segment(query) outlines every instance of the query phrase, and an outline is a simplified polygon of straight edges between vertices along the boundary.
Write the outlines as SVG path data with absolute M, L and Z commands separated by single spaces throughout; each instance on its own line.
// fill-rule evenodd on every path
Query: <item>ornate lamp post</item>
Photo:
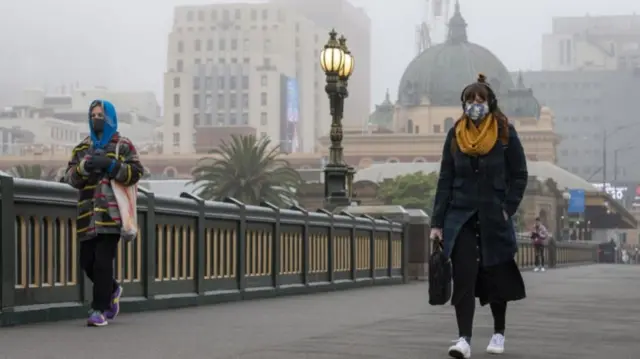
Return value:
M 342 122 L 345 98 L 348 97 L 348 80 L 354 69 L 354 59 L 346 45 L 346 39 L 343 35 L 338 40 L 336 30 L 332 30 L 328 41 L 321 54 L 320 65 L 326 76 L 326 84 L 325 89 L 330 101 L 330 111 L 332 118 L 330 137 L 331 142 L 329 160 L 324 169 L 325 179 L 324 183 L 325 207 L 329 210 L 350 205 L 352 194 L 352 183 L 355 172 L 354 168 L 350 167 L 344 162 L 342 145 L 343 135 Z

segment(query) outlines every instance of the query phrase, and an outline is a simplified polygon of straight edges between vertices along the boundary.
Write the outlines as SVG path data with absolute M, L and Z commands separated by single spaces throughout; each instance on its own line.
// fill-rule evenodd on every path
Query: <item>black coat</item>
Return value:
M 479 217 L 482 248 L 482 265 L 486 267 L 512 261 L 517 251 L 515 231 L 511 217 L 515 214 L 524 194 L 528 178 L 527 164 L 524 150 L 514 127 L 509 123 L 509 140 L 506 146 L 499 139 L 493 149 L 485 156 L 473 157 L 463 153 L 458 149 L 452 149 L 452 143 L 455 139 L 455 126 L 448 132 L 444 146 L 432 218 L 432 228 L 443 228 L 444 254 L 450 256 L 457 237 L 463 225 L 477 212 Z M 504 212 L 510 218 L 505 220 Z

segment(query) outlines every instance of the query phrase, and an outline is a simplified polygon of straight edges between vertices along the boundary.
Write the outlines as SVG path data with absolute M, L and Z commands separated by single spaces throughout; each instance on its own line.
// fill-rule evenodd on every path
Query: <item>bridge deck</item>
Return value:
M 456 335 L 455 323 L 451 306 L 431 307 L 426 302 L 426 284 L 419 283 L 402 286 L 381 287 L 305 296 L 243 302 L 171 311 L 124 314 L 106 328 L 86 328 L 80 320 L 0 329 L 0 359 L 104 359 L 108 358 L 165 359 L 187 358 L 196 359 L 328 359 L 373 358 L 388 359 L 447 358 L 446 348 Z M 640 347 L 638 340 L 640 321 L 637 307 L 640 303 L 640 266 L 593 265 L 549 271 L 545 273 L 525 273 L 529 298 L 511 305 L 507 317 L 507 349 L 509 358 L 543 359 L 564 358 L 615 358 L 626 359 L 637 358 Z M 488 308 L 478 309 L 473 346 L 473 358 L 489 358 L 483 351 L 492 330 L 492 322 Z

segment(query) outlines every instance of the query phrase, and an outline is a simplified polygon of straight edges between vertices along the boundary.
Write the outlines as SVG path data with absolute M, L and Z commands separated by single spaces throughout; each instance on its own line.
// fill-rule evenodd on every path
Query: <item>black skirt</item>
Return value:
M 480 234 L 477 215 L 475 215 L 463 226 L 455 242 L 451 257 L 453 268 L 453 292 L 451 300 L 451 305 L 456 305 L 465 294 L 471 292 L 480 300 L 480 304 L 484 306 L 488 303 L 495 302 L 499 303 L 524 299 L 526 295 L 525 285 L 521 274 L 515 260 L 510 261 L 493 266 L 486 267 L 482 266 Z

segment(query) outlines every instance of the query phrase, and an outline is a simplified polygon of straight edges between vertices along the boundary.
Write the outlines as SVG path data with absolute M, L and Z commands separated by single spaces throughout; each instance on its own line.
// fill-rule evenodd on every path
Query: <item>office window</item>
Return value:
M 194 76 L 193 79 L 193 90 L 197 90 L 196 91 L 200 89 L 200 78 L 196 76 Z
M 178 41 L 177 46 L 177 52 L 179 53 L 183 53 L 184 51 L 184 45 L 183 41 Z
M 261 115 L 261 124 L 262 126 L 266 126 L 268 123 L 267 113 L 266 112 L 262 112 Z
M 197 113 L 193 115 L 193 121 L 195 126 L 199 126 L 200 124 L 200 115 L 201 114 Z
M 179 113 L 175 113 L 173 117 L 173 123 L 176 127 L 180 126 L 180 115 Z
M 211 13 L 211 20 L 215 20 L 213 21 L 217 20 L 217 11 L 213 10 Z
M 245 93 L 243 94 L 242 95 L 242 107 L 243 109 L 247 109 L 249 106 L 249 95 Z
M 213 119 L 211 118 L 213 117 L 211 113 L 206 113 L 205 116 L 205 126 L 211 126 L 212 124 Z
M 238 46 L 238 40 L 236 39 L 231 39 L 231 50 L 237 50 Z
M 213 90 L 213 81 L 212 77 L 208 76 L 206 77 L 205 78 L 205 88 L 208 92 L 209 91 Z
M 219 42 L 219 50 L 223 51 L 226 50 L 226 43 L 225 39 L 220 39 Z
M 180 143 L 180 134 L 178 132 L 174 132 L 173 135 L 173 142 L 174 146 L 178 146 Z
M 237 95 L 235 94 L 231 94 L 230 97 L 230 108 L 235 109 L 237 106 Z
M 195 109 L 200 107 L 200 95 L 198 94 L 194 94 L 193 97 L 193 108 Z
M 187 14 L 187 21 L 193 21 L 194 19 L 194 15 L 193 11 L 188 11 Z
M 267 93 L 263 92 L 262 94 L 261 92 L 261 104 L 262 106 L 266 106 L 267 104 Z
M 183 72 L 184 67 L 183 60 L 177 60 L 176 65 L 176 71 L 179 72 Z
M 248 113 L 243 113 L 242 116 L 242 123 L 243 125 L 247 125 L 249 122 L 249 117 Z
M 231 76 L 233 77 L 230 77 L 230 82 L 229 86 L 230 90 L 236 90 L 237 86 L 237 78 L 235 76 Z
M 225 124 L 225 117 L 223 113 L 218 113 L 217 118 L 217 122 L 218 126 L 221 126 Z
M 433 126 L 433 132 L 435 133 L 439 133 L 441 132 L 441 128 L 440 125 L 436 125 L 438 124 L 434 125 Z M 418 131 L 415 132 L 418 133 Z
M 223 76 L 219 76 L 218 79 L 218 88 L 220 89 L 224 89 L 225 87 L 225 78 Z
M 261 85 L 263 86 L 267 86 L 267 82 L 268 80 L 267 75 L 263 75 L 265 74 L 261 75 Z
M 173 106 L 176 107 L 180 107 L 180 95 L 178 94 L 174 94 L 173 97 Z
M 234 16 L 236 20 L 240 20 L 241 18 L 241 13 L 240 9 L 236 9 L 234 15 Z
M 213 51 L 213 49 L 214 43 L 212 39 L 207 39 L 206 46 L 206 50 L 209 51 Z
M 245 75 L 246 76 L 242 76 L 242 88 L 243 90 L 247 90 L 249 87 L 249 77 Z
M 270 52 L 271 50 L 271 40 L 269 39 L 265 39 L 264 44 L 264 49 L 262 49 L 266 52 Z
M 205 17 L 204 11 L 198 11 L 198 20 L 200 21 L 204 21 Z
M 180 79 L 179 77 L 175 77 L 173 80 L 173 87 L 177 89 L 178 88 L 180 88 Z
M 257 10 L 253 9 L 251 11 L 251 19 L 252 21 L 256 21 L 257 19 Z
M 237 123 L 237 114 L 235 113 L 231 113 L 229 119 L 229 124 L 232 125 L 236 125 Z
M 267 20 L 268 18 L 268 11 L 267 9 L 263 9 L 262 12 L 262 20 Z
M 194 50 L 197 51 L 201 51 L 201 41 L 202 40 L 198 39 L 196 40 L 195 41 Z
M 219 94 L 217 98 L 217 105 L 223 107 L 223 106 L 225 102 L 224 95 L 220 94 Z

